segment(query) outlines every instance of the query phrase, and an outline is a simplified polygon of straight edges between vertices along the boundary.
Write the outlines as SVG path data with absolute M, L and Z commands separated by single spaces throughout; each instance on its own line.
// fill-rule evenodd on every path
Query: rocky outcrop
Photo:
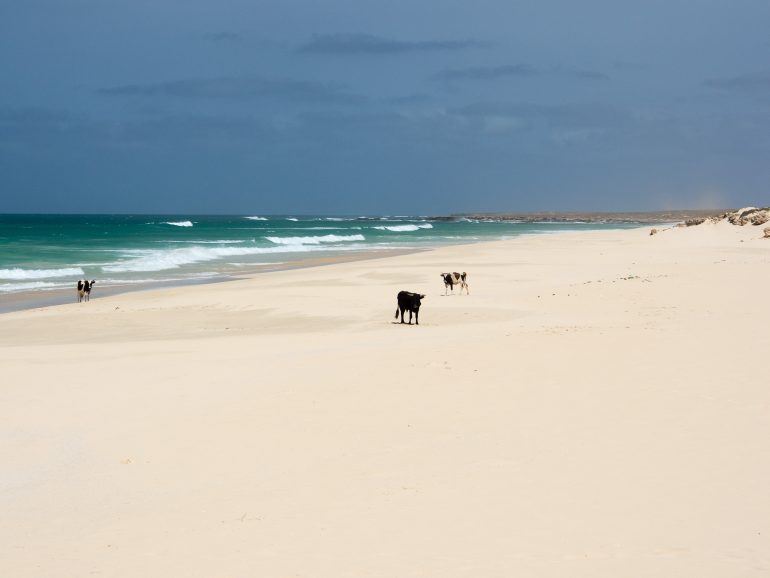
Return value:
M 650 236 L 656 235 L 659 231 L 657 228 L 652 228 L 650 231 Z
M 739 226 L 743 226 L 747 225 L 758 226 L 770 222 L 770 207 L 745 207 L 738 210 L 704 217 L 699 216 L 685 219 L 674 226 L 679 227 L 690 227 L 700 225 L 704 223 L 715 224 L 725 220 L 734 225 Z M 651 236 L 656 232 L 650 232 Z
M 763 231 L 764 235 L 764 238 L 770 238 L 770 227 L 765 227 Z
M 725 214 L 725 216 L 730 223 L 734 225 L 743 226 L 750 224 L 755 226 L 764 224 L 770 220 L 770 208 L 745 207 L 734 212 Z

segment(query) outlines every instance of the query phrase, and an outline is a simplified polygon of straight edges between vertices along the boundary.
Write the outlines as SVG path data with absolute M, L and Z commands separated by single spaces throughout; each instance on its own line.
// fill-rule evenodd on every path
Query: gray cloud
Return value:
M 470 39 L 456 40 L 439 40 L 405 41 L 392 39 L 365 34 L 338 34 L 315 35 L 312 40 L 302 45 L 297 49 L 298 53 L 308 54 L 346 55 L 365 54 L 375 55 L 438 51 L 454 51 L 486 47 L 488 43 Z
M 493 80 L 502 78 L 519 77 L 531 77 L 540 74 L 538 70 L 526 64 L 516 64 L 514 65 L 488 66 L 481 66 L 444 70 L 436 74 L 435 78 L 446 81 L 463 80 Z
M 25 107 L 27 108 L 6 108 L 0 109 L 0 145 L 10 146 L 14 147 L 32 143 L 39 147 L 45 147 L 73 136 L 86 139 L 101 137 L 108 133 L 103 126 L 83 116 L 56 109 Z
M 406 95 L 391 97 L 384 99 L 384 103 L 395 105 L 401 105 L 422 104 L 433 101 L 435 99 L 431 95 L 422 93 L 415 93 Z
M 209 33 L 204 35 L 205 38 L 213 42 L 233 42 L 238 41 L 242 39 L 242 35 L 240 33 L 229 31 L 218 31 L 220 32 Z
M 249 116 L 207 115 L 162 115 L 120 120 L 100 120 L 59 110 L 36 108 L 0 109 L 0 145 L 10 145 L 21 148 L 30 144 L 36 148 L 43 146 L 60 146 L 64 143 L 77 143 L 76 148 L 90 144 L 99 146 L 156 145 L 190 146 L 202 143 L 208 146 L 235 144 L 275 136 L 276 132 L 269 124 Z
M 609 76 L 604 73 L 598 71 L 581 69 L 567 68 L 557 68 L 553 72 L 566 76 L 582 80 L 608 80 Z
M 616 70 L 627 71 L 634 71 L 646 69 L 646 65 L 640 62 L 619 60 L 617 60 L 612 63 L 612 67 Z
M 713 88 L 746 92 L 763 92 L 770 91 L 770 72 L 763 72 L 761 73 L 751 73 L 730 77 L 706 79 L 703 85 Z
M 238 100 L 260 98 L 273 98 L 298 102 L 358 104 L 367 100 L 363 96 L 349 92 L 339 85 L 291 79 L 269 79 L 257 77 L 221 77 L 178 80 L 146 84 L 132 84 L 103 88 L 96 91 L 102 95 L 112 97 L 129 97 L 133 96 L 148 97 L 170 97 L 204 99 L 223 99 Z
M 547 105 L 528 103 L 481 102 L 448 110 L 450 115 L 476 125 L 488 132 L 504 133 L 540 130 L 554 139 L 564 141 L 602 134 L 612 130 L 629 127 L 633 120 L 630 114 L 613 107 L 597 104 L 581 104 Z
M 519 64 L 492 66 L 480 66 L 442 70 L 433 77 L 445 81 L 483 81 L 507 78 L 519 78 L 532 77 L 547 73 L 584 80 L 605 80 L 609 78 L 606 74 L 597 71 L 557 66 L 543 72 L 529 65 Z

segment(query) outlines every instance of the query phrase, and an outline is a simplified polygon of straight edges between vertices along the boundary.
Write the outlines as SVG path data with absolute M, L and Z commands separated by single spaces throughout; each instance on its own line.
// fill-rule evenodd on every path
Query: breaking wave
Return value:
M 19 268 L 7 269 L 0 269 L 0 279 L 19 280 L 44 279 L 49 278 L 84 275 L 84 271 L 78 267 L 68 267 L 70 268 L 50 269 L 23 269 Z
M 380 226 L 373 227 L 374 229 L 381 230 L 387 230 L 393 232 L 411 232 L 416 231 L 420 229 L 429 229 L 433 228 L 433 225 L 429 223 L 423 223 L 425 224 L 413 225 L 412 224 L 406 225 Z
M 165 222 L 162 223 L 164 224 L 181 227 L 193 227 L 193 223 L 191 221 L 187 220 L 187 221 Z
M 29 290 L 47 290 L 66 287 L 70 285 L 69 283 L 61 283 L 38 281 L 33 282 L 19 283 L 10 283 L 0 284 L 0 293 L 6 293 Z
M 227 244 L 241 244 L 247 241 L 243 239 L 239 240 L 232 239 L 212 240 L 201 240 L 190 239 L 186 240 L 166 240 L 158 241 L 158 243 L 167 243 L 206 244 L 218 244 L 222 245 Z
M 268 238 L 278 245 L 273 247 L 195 246 L 175 249 L 157 250 L 137 250 L 126 253 L 130 258 L 111 264 L 102 266 L 102 271 L 114 273 L 153 272 L 174 269 L 191 264 L 210 261 L 228 257 L 281 253 L 302 252 L 320 250 L 320 247 L 306 246 L 329 242 L 364 240 L 363 235 L 356 235 L 345 237 L 337 237 L 329 234 L 325 237 Z M 313 241 L 307 239 L 327 239 L 324 241 Z
M 332 243 L 358 241 L 364 241 L 365 237 L 359 234 L 349 235 L 336 235 L 328 234 L 330 235 L 305 237 L 264 237 L 270 242 L 281 245 L 315 245 L 323 243 Z
M 246 219 L 256 221 L 267 221 L 268 219 L 264 217 L 256 216 L 247 216 Z
M 173 269 L 190 264 L 215 260 L 225 257 L 278 252 L 275 248 L 245 247 L 212 247 L 195 246 L 176 249 L 156 250 L 138 250 L 131 252 L 134 257 L 108 265 L 103 265 L 102 270 L 106 272 L 122 273 L 129 272 L 149 272 Z

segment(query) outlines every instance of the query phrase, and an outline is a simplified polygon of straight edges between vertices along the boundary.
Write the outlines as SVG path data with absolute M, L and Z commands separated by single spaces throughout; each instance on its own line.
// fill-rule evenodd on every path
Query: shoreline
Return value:
M 118 230 L 118 241 L 73 254 L 64 253 L 59 260 L 57 246 L 47 247 L 41 237 L 33 242 L 28 253 L 23 247 L 4 253 L 0 249 L 0 272 L 6 280 L 0 293 L 0 313 L 65 303 L 75 301 L 73 286 L 78 277 L 98 280 L 92 297 L 165 287 L 204 284 L 240 278 L 246 275 L 330 262 L 347 260 L 342 255 L 353 254 L 355 259 L 366 259 L 370 253 L 396 254 L 458 244 L 483 242 L 530 233 L 547 234 L 572 229 L 603 227 L 609 229 L 643 225 L 639 223 L 544 222 L 540 224 L 524 223 L 434 223 L 436 231 L 412 233 L 422 228 L 434 229 L 431 224 L 409 222 L 404 226 L 400 218 L 392 217 L 390 225 L 377 225 L 303 224 L 296 233 L 294 224 L 281 220 L 263 230 L 261 222 L 256 225 L 200 218 L 199 229 L 158 228 L 156 222 L 134 216 L 125 222 L 103 215 L 92 223 L 66 220 L 68 216 L 49 216 L 54 222 L 60 217 L 73 234 L 59 242 L 63 248 L 75 244 L 90 245 L 78 236 L 79 227 L 88 226 L 110 238 L 111 227 Z M 343 241 L 352 241 L 354 236 L 367 243 L 348 251 L 343 248 Z M 304 251 L 300 246 L 295 253 L 289 245 L 306 242 L 320 245 Z M 134 249 L 120 249 L 124 245 L 131 247 L 131 235 L 139 230 L 143 236 L 136 236 Z M 35 261 L 36 250 L 57 258 Z M 278 257 L 258 258 L 262 251 L 284 253 Z M 37 230 L 42 236 L 52 225 L 45 220 Z M 12 230 L 25 231 L 23 223 L 11 222 Z M 251 246 L 258 241 L 269 240 L 274 246 Z M 340 245 L 321 247 L 328 237 Z M 319 229 L 335 229 L 334 235 L 318 231 Z M 244 255 L 243 263 L 227 263 L 232 260 L 240 261 L 239 255 Z M 293 261 L 282 261 L 281 256 L 287 257 Z M 105 250 L 111 257 L 101 257 Z M 148 267 L 147 275 L 140 273 Z M 252 259 L 263 263 L 249 263 Z
M 367 251 L 340 253 L 327 256 L 300 259 L 273 264 L 266 264 L 238 275 L 228 274 L 217 277 L 193 278 L 168 281 L 159 280 L 142 284 L 116 284 L 102 287 L 97 285 L 91 297 L 91 301 L 122 294 L 138 292 L 147 292 L 171 288 L 226 283 L 250 278 L 273 272 L 326 266 L 348 262 L 378 259 L 432 250 L 436 247 L 416 247 L 412 249 L 375 250 Z M 47 290 L 9 292 L 0 296 L 0 316 L 9 313 L 52 307 L 77 302 L 74 289 L 53 289 Z

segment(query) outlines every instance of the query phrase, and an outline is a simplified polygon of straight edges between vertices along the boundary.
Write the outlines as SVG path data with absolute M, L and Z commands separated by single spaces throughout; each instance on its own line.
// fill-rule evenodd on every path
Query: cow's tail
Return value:
M 399 313 L 399 309 L 397 306 L 397 310 L 396 308 L 394 319 L 395 317 L 397 320 Z

